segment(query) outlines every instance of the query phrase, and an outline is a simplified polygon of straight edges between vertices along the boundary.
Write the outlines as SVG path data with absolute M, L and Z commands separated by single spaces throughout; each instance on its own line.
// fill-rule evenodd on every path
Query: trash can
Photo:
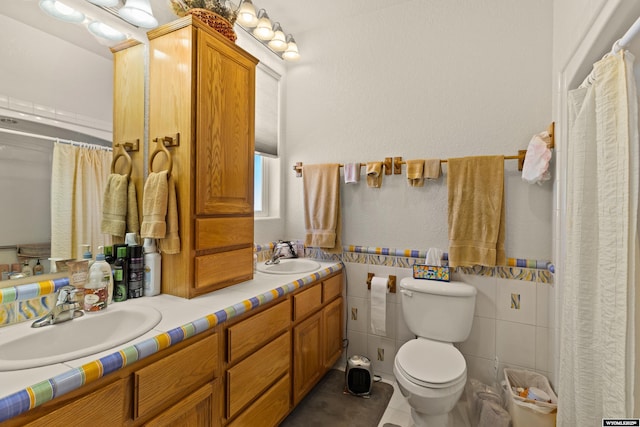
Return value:
M 505 380 L 505 392 L 507 396 L 507 404 L 509 412 L 512 418 L 513 427 L 553 427 L 556 425 L 557 403 L 557 397 L 545 376 L 532 371 L 504 368 Z M 532 389 L 529 393 L 527 397 L 522 397 L 513 390 L 519 388 Z M 536 393 L 549 398 L 550 402 L 540 401 Z

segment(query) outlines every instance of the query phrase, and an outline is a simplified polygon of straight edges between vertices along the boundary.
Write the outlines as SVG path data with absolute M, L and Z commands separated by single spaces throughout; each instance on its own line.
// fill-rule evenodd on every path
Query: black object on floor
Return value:
M 332 369 L 319 382 L 280 425 L 280 427 L 377 427 L 385 411 L 393 392 L 392 385 L 381 382 L 374 383 L 370 397 L 366 398 L 345 394 L 345 375 L 343 371 Z

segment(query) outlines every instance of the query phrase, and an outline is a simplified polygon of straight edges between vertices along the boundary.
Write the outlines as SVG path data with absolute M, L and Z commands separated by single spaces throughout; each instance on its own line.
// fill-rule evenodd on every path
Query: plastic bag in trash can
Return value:
M 476 427 L 509 427 L 511 423 L 511 416 L 502 406 L 494 401 L 488 400 L 483 400 L 481 405 L 480 416 Z

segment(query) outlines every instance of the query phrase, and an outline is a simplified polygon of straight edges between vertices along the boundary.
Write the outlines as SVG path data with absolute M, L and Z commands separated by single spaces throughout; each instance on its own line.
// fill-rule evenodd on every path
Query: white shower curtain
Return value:
M 110 236 L 102 234 L 100 230 L 104 192 L 110 169 L 112 153 L 88 144 L 74 145 L 56 142 L 54 145 L 51 186 L 51 251 L 52 257 L 67 258 L 81 258 L 80 245 L 85 244 L 91 245 L 94 255 L 98 247 L 111 244 Z
M 569 92 L 569 132 L 567 144 L 568 167 L 567 174 L 567 227 L 565 268 L 559 283 L 561 294 L 560 343 L 558 425 L 566 427 L 601 425 L 603 417 L 631 417 L 633 413 L 635 346 L 635 294 L 637 258 L 638 164 L 638 116 L 636 87 L 633 72 L 633 55 L 622 51 L 607 56 L 595 64 L 590 85 Z

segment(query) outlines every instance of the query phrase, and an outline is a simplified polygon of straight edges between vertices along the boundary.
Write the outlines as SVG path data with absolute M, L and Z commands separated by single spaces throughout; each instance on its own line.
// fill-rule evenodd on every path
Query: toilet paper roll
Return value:
M 379 335 L 386 336 L 386 297 L 388 290 L 388 278 L 378 277 L 373 277 L 371 284 L 371 329 L 374 334 Z

